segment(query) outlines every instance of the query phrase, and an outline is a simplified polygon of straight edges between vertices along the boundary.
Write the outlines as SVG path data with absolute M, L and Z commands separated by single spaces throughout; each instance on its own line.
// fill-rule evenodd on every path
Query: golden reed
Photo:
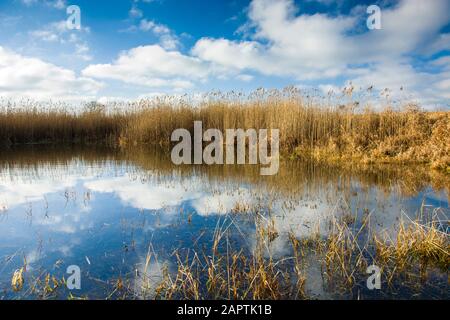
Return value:
M 126 104 L 108 106 L 89 104 L 80 111 L 71 111 L 63 106 L 51 106 L 43 109 L 40 105 L 14 106 L 10 104 L 0 107 L 0 146 L 31 143 L 107 143 L 125 146 L 144 145 L 148 144 L 168 146 L 173 131 L 182 127 L 193 133 L 193 121 L 202 121 L 204 126 L 221 130 L 237 128 L 248 129 L 280 129 L 280 151 L 284 156 L 305 157 L 328 161 L 351 161 L 367 163 L 426 163 L 437 169 L 450 171 L 450 111 L 426 112 L 414 105 L 408 104 L 394 109 L 388 102 L 384 108 L 373 108 L 351 101 L 343 104 L 301 96 L 288 90 L 283 91 L 257 92 L 245 97 L 240 94 L 210 94 L 197 101 L 174 97 L 166 97 Z

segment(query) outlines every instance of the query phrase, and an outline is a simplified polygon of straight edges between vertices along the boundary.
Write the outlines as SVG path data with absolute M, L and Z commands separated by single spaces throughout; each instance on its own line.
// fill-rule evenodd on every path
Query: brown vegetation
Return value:
M 164 269 L 160 282 L 151 284 L 147 280 L 146 270 L 141 277 L 142 297 L 161 299 L 302 299 L 314 298 L 309 296 L 306 287 L 307 282 L 312 280 L 307 278 L 308 261 L 307 256 L 311 254 L 320 262 L 324 284 L 332 287 L 336 295 L 366 290 L 367 268 L 371 263 L 378 266 L 382 273 L 383 294 L 395 293 L 406 288 L 413 288 L 428 278 L 428 272 L 438 269 L 444 277 L 450 266 L 450 249 L 449 236 L 440 228 L 449 222 L 434 215 L 427 224 L 417 220 L 413 221 L 405 216 L 400 222 L 396 241 L 382 239 L 370 228 L 370 216 L 367 216 L 357 228 L 350 226 L 344 221 L 334 218 L 330 222 L 331 233 L 326 239 L 315 233 L 309 238 L 297 239 L 293 234 L 289 234 L 292 256 L 277 259 L 270 255 L 267 250 L 273 240 L 270 229 L 274 226 L 262 223 L 255 217 L 256 231 L 256 245 L 251 253 L 233 248 L 225 230 L 218 226 L 215 231 L 211 251 L 199 253 L 193 250 L 184 253 L 180 250 L 173 252 L 177 262 L 175 271 Z M 148 252 L 147 261 L 157 259 L 157 254 Z
M 414 106 L 408 105 L 396 110 L 389 106 L 378 112 L 367 106 L 364 109 L 354 102 L 343 105 L 316 103 L 300 96 L 283 91 L 269 94 L 253 95 L 244 98 L 240 95 L 228 96 L 209 96 L 202 102 L 193 104 L 183 100 L 167 99 L 140 102 L 128 105 L 124 108 L 112 108 L 112 111 L 103 106 L 93 104 L 78 113 L 52 108 L 45 110 L 34 108 L 4 108 L 0 113 L 0 145 L 8 145 L 20 143 L 97 142 L 106 142 L 129 146 L 150 144 L 169 146 L 171 134 L 176 128 L 185 128 L 192 131 L 194 120 L 202 120 L 204 128 L 216 128 L 221 130 L 235 128 L 250 129 L 271 128 L 280 129 L 280 148 L 284 155 L 327 161 L 352 161 L 360 163 L 426 163 L 437 169 L 450 171 L 450 112 L 425 112 Z

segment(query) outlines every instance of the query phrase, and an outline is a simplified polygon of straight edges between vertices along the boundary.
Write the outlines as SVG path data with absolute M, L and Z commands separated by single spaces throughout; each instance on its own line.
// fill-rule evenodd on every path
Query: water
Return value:
M 176 272 L 177 254 L 210 253 L 215 232 L 219 229 L 227 236 L 228 245 L 250 256 L 257 248 L 256 220 L 274 227 L 274 237 L 266 244 L 264 256 L 279 260 L 293 256 L 289 234 L 303 240 L 317 233 L 325 239 L 330 231 L 325 222 L 336 216 L 356 217 L 353 227 L 360 225 L 364 215 L 370 214 L 371 230 L 379 234 L 395 236 L 399 220 L 406 216 L 413 217 L 420 211 L 445 217 L 449 214 L 448 176 L 430 175 L 422 168 L 388 166 L 380 168 L 341 168 L 294 161 L 282 161 L 279 174 L 273 177 L 261 177 L 256 166 L 200 166 L 178 167 L 172 165 L 165 154 L 157 150 L 122 151 L 99 148 L 68 148 L 59 149 L 37 146 L 3 151 L 0 157 L 0 299 L 66 298 L 70 295 L 92 299 L 115 298 L 141 298 L 142 274 L 145 267 L 146 280 L 154 287 L 163 279 L 164 272 Z M 447 275 L 430 273 L 430 280 L 416 288 L 399 288 L 396 297 L 388 289 L 375 292 L 364 289 L 363 278 L 356 289 L 342 292 L 325 284 L 320 259 L 310 252 L 303 258 L 307 262 L 305 289 L 308 297 L 320 299 L 370 297 L 395 298 L 402 297 L 449 298 Z M 75 264 L 81 268 L 81 290 L 70 291 L 63 287 L 43 293 L 42 286 L 48 273 L 58 279 L 69 277 L 65 268 Z M 24 287 L 15 293 L 11 287 L 12 274 L 25 265 Z M 146 257 L 150 254 L 151 258 L 146 267 Z

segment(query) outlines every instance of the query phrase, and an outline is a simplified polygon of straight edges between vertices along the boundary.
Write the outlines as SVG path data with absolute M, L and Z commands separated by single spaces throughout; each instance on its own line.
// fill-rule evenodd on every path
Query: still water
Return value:
M 434 175 L 420 168 L 401 168 L 389 166 L 375 168 L 335 167 L 295 161 L 281 161 L 279 174 L 273 177 L 261 177 L 256 166 L 201 166 L 175 167 L 164 153 L 157 150 L 122 151 L 97 148 L 54 148 L 35 146 L 0 152 L 0 299 L 25 299 L 82 297 L 91 299 L 142 298 L 141 291 L 143 268 L 150 286 L 156 287 L 166 272 L 176 272 L 177 256 L 174 252 L 192 253 L 209 252 L 218 229 L 227 234 L 227 246 L 251 255 L 257 245 L 256 218 L 272 225 L 275 234 L 265 246 L 265 255 L 278 261 L 293 255 L 289 238 L 306 239 L 314 234 L 326 239 L 329 231 L 326 222 L 334 217 L 346 215 L 354 218 L 354 226 L 361 224 L 361 216 L 370 214 L 371 232 L 395 237 L 399 221 L 407 216 L 413 218 L 420 212 L 441 215 L 446 222 L 449 212 L 449 176 Z M 325 284 L 323 267 L 318 257 L 308 254 L 303 257 L 306 262 L 305 291 L 308 298 L 317 299 L 350 298 L 449 298 L 448 274 L 433 275 L 415 289 L 399 289 L 395 295 L 388 290 L 368 291 L 363 278 L 355 291 L 341 292 Z M 70 290 L 64 288 L 43 294 L 42 286 L 48 273 L 57 279 L 68 278 L 67 266 L 78 265 L 81 271 L 81 290 Z M 23 267 L 24 286 L 18 291 L 12 290 L 11 281 L 14 272 Z M 150 253 L 153 259 L 146 260 Z

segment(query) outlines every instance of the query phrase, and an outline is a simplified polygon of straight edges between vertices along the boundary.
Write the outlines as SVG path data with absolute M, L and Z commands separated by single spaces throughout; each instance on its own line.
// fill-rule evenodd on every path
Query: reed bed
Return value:
M 201 120 L 204 128 L 231 129 L 280 129 L 280 147 L 283 155 L 327 161 L 352 161 L 361 163 L 428 163 L 434 168 L 450 171 L 450 113 L 446 111 L 436 112 L 425 112 L 412 103 L 394 107 L 388 103 L 384 108 L 374 109 L 368 103 L 364 106 L 355 101 L 346 99 L 344 104 L 305 97 L 290 88 L 282 91 L 258 91 L 245 97 L 239 94 L 211 94 L 196 102 L 187 99 L 163 98 L 132 103 L 120 107 L 91 104 L 84 107 L 81 112 L 71 112 L 63 107 L 42 109 L 35 105 L 9 107 L 4 105 L 0 112 L 0 146 L 23 143 L 104 142 L 124 146 L 147 145 L 171 146 L 170 136 L 175 129 L 184 128 L 193 132 L 194 121 Z
M 47 143 L 57 144 L 62 143 L 106 143 L 104 142 L 116 143 L 118 137 L 120 136 L 122 129 L 130 119 L 129 114 L 122 112 L 108 112 L 104 107 L 97 105 L 88 105 L 84 107 L 83 111 L 76 113 L 59 106 L 42 108 L 37 105 L 29 105 L 26 107 L 3 107 L 0 111 L 0 146 L 6 147 L 17 144 L 24 144 Z

